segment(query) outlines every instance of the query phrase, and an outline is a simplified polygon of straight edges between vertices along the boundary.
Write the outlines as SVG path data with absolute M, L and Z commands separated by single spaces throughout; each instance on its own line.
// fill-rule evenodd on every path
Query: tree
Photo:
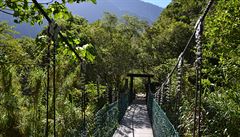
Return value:
M 6 14 L 6 11 L 4 10 L 10 10 L 13 12 L 9 14 L 11 14 L 17 19 L 13 20 L 17 23 L 24 22 L 29 22 L 32 24 L 37 23 L 41 24 L 44 18 L 43 14 L 42 14 L 36 6 L 35 3 L 37 3 L 37 0 L 31 0 L 33 1 L 26 0 L 10 1 L 6 0 L 4 1 L 0 1 L 0 7 L 1 11 L 5 11 Z M 44 9 L 48 16 L 54 17 L 54 19 L 60 19 L 62 18 L 67 19 L 72 16 L 70 12 L 69 13 L 66 7 L 66 3 L 70 3 L 77 2 L 77 3 L 86 1 L 90 1 L 94 3 L 96 3 L 96 0 L 63 0 L 59 1 L 51 0 L 52 1 L 41 3 L 39 4 L 41 4 L 47 5 L 44 7 L 43 5 L 42 8 Z
M 206 124 L 206 134 L 210 134 L 213 133 L 218 136 L 239 136 L 240 130 L 234 127 L 240 122 L 239 104 L 240 102 L 239 85 L 240 85 L 239 81 L 240 73 L 239 69 L 240 63 L 240 53 L 238 49 L 240 49 L 239 45 L 240 39 L 239 35 L 240 31 L 239 27 L 240 25 L 240 18 L 239 20 L 240 13 L 239 9 L 240 3 L 233 0 L 226 1 L 220 0 L 216 2 L 215 8 L 211 15 L 207 18 L 206 23 L 205 35 L 206 39 L 204 47 L 204 58 L 206 58 L 204 65 L 204 74 L 205 76 L 204 83 L 206 94 L 205 102 L 204 106 L 207 115 L 205 120 Z

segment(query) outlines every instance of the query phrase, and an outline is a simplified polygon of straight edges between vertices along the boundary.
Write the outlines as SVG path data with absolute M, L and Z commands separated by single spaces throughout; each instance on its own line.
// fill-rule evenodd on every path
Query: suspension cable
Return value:
M 5 14 L 12 15 L 13 16 L 15 14 L 2 10 L 1 8 L 0 11 L 1 12 Z
M 45 136 L 48 137 L 48 121 L 49 117 L 48 119 L 49 113 L 48 114 L 49 108 L 49 106 L 48 108 L 49 104 L 49 98 L 50 84 L 50 44 L 48 44 L 47 55 L 47 65 L 48 63 L 47 68 L 47 83 L 46 98 L 46 127 Z
M 80 75 L 81 81 L 80 85 L 83 92 L 82 93 L 82 109 L 83 125 L 83 135 L 81 136 L 86 137 L 87 135 L 87 131 L 86 133 L 87 128 L 86 119 L 86 93 L 85 89 L 86 91 L 85 86 L 85 78 L 86 66 L 84 62 L 83 61 L 80 65 Z
M 54 116 L 53 114 L 54 118 L 54 137 L 56 136 L 56 58 L 58 42 L 58 35 L 60 31 L 60 29 L 58 25 L 53 21 L 49 24 L 49 27 L 48 31 L 49 35 L 53 41 L 54 42 L 53 51 L 53 104 Z
M 184 54 L 185 56 L 187 50 L 190 46 L 190 44 L 194 38 L 196 31 L 197 28 L 195 27 L 194 31 L 191 36 L 186 45 L 183 51 L 179 56 L 177 61 L 175 65 L 168 75 L 164 82 L 162 83 L 166 83 L 168 78 L 172 76 L 174 72 L 177 68 L 179 61 L 180 57 L 184 57 Z M 203 14 L 200 18 L 200 20 L 198 20 L 196 24 L 200 23 L 198 22 L 200 21 L 204 21 L 204 20 L 212 5 L 214 0 L 210 0 L 210 1 L 207 6 L 206 9 L 205 9 Z
M 46 19 L 50 25 L 53 24 L 55 24 L 57 28 L 58 33 L 54 33 L 55 34 L 54 37 L 55 38 L 54 43 L 54 48 L 53 55 L 54 53 L 53 62 L 53 90 L 54 98 L 53 102 L 54 106 L 54 136 L 56 136 L 56 122 L 55 101 L 56 85 L 55 86 L 56 82 L 56 71 L 55 73 L 56 69 L 56 54 L 57 38 L 58 34 L 61 38 L 66 44 L 70 49 L 75 54 L 81 64 L 82 60 L 83 61 L 79 55 L 78 55 L 76 51 L 73 47 L 63 35 L 60 31 L 59 27 L 58 26 L 54 21 L 55 20 L 51 19 L 50 18 L 37 1 L 38 0 L 32 0 L 32 1 L 37 8 L 38 8 L 40 12 Z M 85 94 L 84 96 L 84 105 L 85 103 Z M 84 122 L 85 120 L 85 112 L 84 114 Z
M 203 15 L 201 16 L 196 24 L 195 28 L 196 32 L 195 35 L 197 52 L 196 53 L 196 62 L 195 60 L 196 66 L 196 85 L 195 98 L 194 115 L 194 122 L 193 133 L 193 137 L 195 137 L 195 132 L 196 128 L 199 128 L 198 129 L 198 137 L 201 137 L 201 100 L 202 88 L 201 81 L 202 73 L 201 75 L 202 67 L 202 41 L 203 27 L 204 29 L 203 23 L 204 25 L 204 20 L 211 7 L 213 3 L 213 0 L 210 0 L 208 4 L 206 9 L 205 10 Z M 196 121 L 197 117 L 198 114 L 198 121 Z M 195 125 L 198 124 L 198 127 Z
M 195 98 L 194 117 L 194 118 L 193 137 L 195 137 L 196 123 L 197 107 L 198 109 L 198 136 L 200 137 L 201 135 L 200 125 L 201 119 L 200 117 L 201 113 L 200 108 L 201 110 L 201 96 L 202 92 L 201 82 L 201 77 L 202 59 L 202 51 L 201 40 L 201 36 L 203 32 L 203 23 L 206 16 L 210 9 L 213 4 L 214 0 L 210 0 L 207 5 L 203 13 L 198 20 L 194 29 L 194 31 L 187 43 L 183 51 L 179 56 L 177 61 L 175 65 L 168 75 L 160 88 L 160 89 L 164 89 L 170 78 L 178 67 L 179 63 L 186 53 L 186 52 L 190 46 L 190 44 L 194 38 L 194 36 L 198 36 L 196 38 L 197 46 L 196 44 L 197 50 L 196 57 L 196 87 Z M 163 98 L 161 101 L 160 99 L 160 105 L 164 99 L 164 95 L 162 94 L 164 94 L 163 90 L 159 90 L 162 91 L 161 98 Z

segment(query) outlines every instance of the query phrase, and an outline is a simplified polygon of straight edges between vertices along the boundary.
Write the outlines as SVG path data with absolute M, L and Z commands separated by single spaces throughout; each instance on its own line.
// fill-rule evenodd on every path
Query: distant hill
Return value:
M 152 4 L 144 2 L 140 0 L 97 0 L 97 4 L 87 3 L 86 2 L 78 4 L 67 4 L 67 6 L 71 12 L 75 15 L 77 15 L 81 16 L 85 18 L 90 22 L 93 22 L 97 20 L 102 18 L 104 12 L 110 12 L 116 14 L 117 16 L 121 16 L 126 14 L 136 16 L 140 18 L 149 22 L 150 24 L 154 22 L 160 14 L 162 10 L 162 8 Z M 16 24 L 13 22 L 13 18 L 12 16 L 1 13 L 0 14 L 0 21 L 4 20 L 8 21 L 10 25 L 15 25 L 16 27 L 16 31 L 20 32 L 20 34 L 16 36 L 18 37 L 24 35 L 35 37 L 38 32 L 42 30 L 42 26 L 37 25 L 33 26 L 29 26 L 31 25 L 25 23 L 21 24 Z

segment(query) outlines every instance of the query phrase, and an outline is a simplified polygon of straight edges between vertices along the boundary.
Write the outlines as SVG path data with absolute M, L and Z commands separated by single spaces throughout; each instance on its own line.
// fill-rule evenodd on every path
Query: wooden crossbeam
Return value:
M 154 77 L 154 75 L 150 74 L 136 74 L 131 73 L 127 74 L 127 76 L 132 77 Z

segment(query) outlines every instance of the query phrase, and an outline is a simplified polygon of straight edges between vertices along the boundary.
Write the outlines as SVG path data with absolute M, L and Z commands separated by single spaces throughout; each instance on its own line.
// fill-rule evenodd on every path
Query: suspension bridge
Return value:
M 167 76 L 165 81 L 155 90 L 151 87 L 151 79 L 155 75 L 145 74 L 129 74 L 126 76 L 130 77 L 130 82 L 125 81 L 125 89 L 119 93 L 118 99 L 114 102 L 111 101 L 102 108 L 95 114 L 93 126 L 94 128 L 90 134 L 97 137 L 153 137 L 176 137 L 180 136 L 179 131 L 181 130 L 179 127 L 179 113 L 181 98 L 181 93 L 183 90 L 183 76 L 184 56 L 186 52 L 190 47 L 190 42 L 194 40 L 196 41 L 196 60 L 195 64 L 196 68 L 196 85 L 194 113 L 194 123 L 193 136 L 201 136 L 201 107 L 201 76 L 202 54 L 202 45 L 201 41 L 202 37 L 204 20 L 213 2 L 210 1 L 202 16 L 199 18 L 194 31 L 182 53 L 179 56 L 175 66 Z M 34 3 L 50 24 L 49 29 L 51 37 L 54 41 L 53 60 L 53 88 L 54 124 L 54 136 L 56 136 L 55 92 L 56 92 L 55 82 L 56 84 L 55 75 L 56 64 L 55 63 L 56 49 L 58 42 L 58 36 L 60 36 L 63 40 L 75 54 L 81 65 L 81 69 L 84 72 L 85 67 L 83 61 L 66 39 L 61 33 L 57 24 L 51 19 L 47 15 L 40 5 L 34 0 L 32 1 Z M 140 77 L 147 78 L 147 82 L 145 90 L 145 96 L 136 95 L 133 85 L 135 77 Z M 85 119 L 85 112 L 83 112 L 83 128 L 81 136 L 89 136 L 88 128 L 89 124 Z M 177 77 L 175 89 L 172 86 L 172 79 L 174 72 Z M 167 115 L 169 111 L 174 112 L 175 114 L 174 118 Z M 174 91 L 174 98 L 170 98 L 169 93 Z M 49 81 L 51 80 L 48 79 L 47 91 L 49 91 Z M 48 78 L 49 76 L 49 72 L 50 66 L 48 66 Z M 48 136 L 48 130 L 46 130 L 46 136 Z M 45 119 L 49 119 L 47 114 Z M 46 120 L 47 126 L 48 128 L 48 120 Z M 86 102 L 84 97 L 83 102 L 84 103 Z M 47 107 L 47 113 L 49 111 Z M 47 102 L 48 104 L 48 97 Z
M 202 92 L 201 85 L 201 78 L 202 56 L 202 45 L 201 41 L 202 37 L 204 20 L 213 2 L 214 1 L 210 1 L 207 6 L 203 14 L 199 19 L 196 24 L 195 29 L 186 46 L 182 52 L 179 56 L 176 64 L 172 70 L 167 76 L 165 81 L 154 91 L 152 90 L 151 83 L 151 78 L 155 76 L 147 74 L 128 74 L 127 76 L 131 78 L 129 84 L 127 79 L 125 83 L 126 87 L 130 84 L 130 89 L 126 88 L 124 92 L 119 94 L 119 99 L 98 112 L 97 117 L 98 114 L 105 115 L 105 117 L 101 117 L 99 122 L 96 116 L 97 127 L 95 136 L 132 137 L 177 137 L 181 136 L 181 127 L 179 126 L 180 120 L 180 113 L 181 93 L 183 90 L 183 76 L 184 56 L 187 50 L 189 50 L 191 41 L 195 40 L 196 44 L 196 58 L 195 62 L 196 72 L 196 86 L 194 111 L 193 120 L 194 118 L 193 133 L 193 137 L 198 136 L 200 137 L 202 132 L 201 129 L 201 96 Z M 135 77 L 146 77 L 148 82 L 146 85 L 146 94 L 145 98 L 136 94 L 134 90 L 133 83 Z M 176 81 L 175 90 L 172 86 L 173 84 L 172 80 L 173 75 L 177 76 Z M 176 116 L 167 115 L 169 111 Z M 174 92 L 174 97 L 170 97 L 170 93 Z M 104 114 L 101 112 L 104 111 Z
M 127 87 L 123 93 L 120 93 L 119 99 L 106 107 L 102 109 L 97 113 L 95 121 L 96 121 L 96 134 L 93 136 L 102 136 L 125 137 L 161 137 L 167 136 L 178 137 L 179 135 L 161 107 L 160 106 L 156 99 L 157 94 L 153 94 L 151 90 L 151 78 L 154 75 L 144 74 L 127 74 L 130 78 L 129 84 L 127 78 L 125 82 L 125 87 Z M 136 94 L 133 85 L 135 77 L 146 77 L 148 80 L 148 84 L 146 84 L 146 94 Z M 158 100 L 158 101 L 163 103 L 163 100 Z M 165 91 L 159 91 L 160 93 Z M 128 84 L 130 86 L 128 89 Z M 107 130 L 105 129 L 110 128 Z

